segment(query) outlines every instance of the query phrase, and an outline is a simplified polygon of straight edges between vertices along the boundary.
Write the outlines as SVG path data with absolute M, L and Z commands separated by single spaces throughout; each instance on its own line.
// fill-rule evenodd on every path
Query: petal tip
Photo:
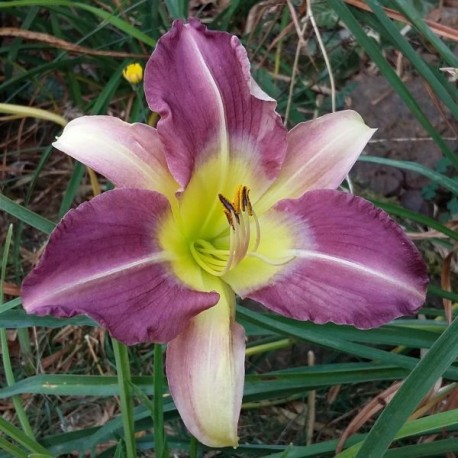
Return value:
M 229 302 L 233 305 L 236 296 L 225 286 L 220 292 L 220 302 L 214 307 L 197 315 L 183 332 L 168 344 L 166 358 L 166 370 L 170 392 L 183 421 L 190 433 L 202 443 L 211 447 L 238 447 L 237 426 L 242 402 L 244 374 L 245 348 L 245 333 L 240 325 L 232 321 L 230 308 L 226 306 Z

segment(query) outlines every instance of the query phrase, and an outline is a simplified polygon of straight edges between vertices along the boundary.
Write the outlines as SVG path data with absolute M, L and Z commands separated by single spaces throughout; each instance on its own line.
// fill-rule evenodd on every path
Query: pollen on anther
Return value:
M 243 185 L 239 185 L 235 191 L 233 203 L 221 194 L 217 195 L 223 207 L 224 213 L 232 230 L 230 230 L 229 251 L 229 255 L 225 267 L 218 275 L 224 275 L 241 261 L 246 256 L 248 252 L 256 252 L 260 243 L 260 225 L 252 206 L 249 196 L 249 189 Z M 251 222 L 254 222 L 255 228 L 255 236 L 252 240 Z
M 249 196 L 249 189 L 243 185 L 239 185 L 236 190 L 234 197 L 234 199 L 232 203 L 226 198 L 221 194 L 218 194 L 219 199 L 222 204 L 224 208 L 224 212 L 227 218 L 230 225 L 234 228 L 234 222 L 240 223 L 240 216 L 242 213 L 246 213 L 250 216 L 254 216 L 254 213 Z
M 251 203 L 249 196 L 249 190 L 245 185 L 243 189 L 242 207 L 243 211 L 247 211 L 247 212 L 249 216 L 253 216 L 253 211 Z
M 232 203 L 227 200 L 222 194 L 218 194 L 218 197 L 224 208 L 224 212 L 228 221 L 228 222 L 233 229 L 235 228 L 234 223 L 234 216 L 237 220 L 239 223 L 239 219 L 238 214 L 235 209 Z

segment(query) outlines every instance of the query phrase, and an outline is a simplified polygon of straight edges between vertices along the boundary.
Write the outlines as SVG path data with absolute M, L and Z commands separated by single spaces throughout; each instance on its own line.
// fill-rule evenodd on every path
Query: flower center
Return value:
M 212 243 L 206 240 L 200 239 L 193 242 L 190 247 L 193 257 L 199 266 L 209 273 L 216 276 L 222 276 L 237 265 L 244 259 L 248 252 L 256 252 L 260 242 L 260 229 L 259 222 L 252 207 L 249 195 L 249 189 L 243 185 L 239 185 L 235 193 L 234 200 L 231 202 L 220 193 L 218 197 L 221 203 L 229 225 L 229 239 L 228 248 L 218 248 Z M 254 223 L 254 237 L 252 237 L 251 223 Z

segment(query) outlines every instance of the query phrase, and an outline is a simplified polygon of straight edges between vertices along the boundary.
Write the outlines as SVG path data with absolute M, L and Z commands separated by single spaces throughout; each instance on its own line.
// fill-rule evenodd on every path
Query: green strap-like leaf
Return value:
M 282 335 L 294 336 L 300 339 L 318 344 L 323 347 L 365 358 L 370 360 L 377 361 L 383 364 L 394 365 L 410 370 L 414 369 L 419 361 L 417 358 L 389 352 L 369 346 L 358 344 L 336 336 L 336 326 L 328 326 L 318 325 L 308 322 L 301 322 L 283 317 L 266 314 L 261 314 L 239 307 L 237 310 L 237 315 L 240 322 L 250 322 Z M 458 381 L 458 368 L 452 367 L 446 371 L 447 376 Z
M 384 410 L 369 433 L 356 456 L 360 458 L 371 456 L 383 456 L 390 444 L 416 407 L 437 380 L 458 357 L 458 319 L 455 319 L 446 331 L 442 334 L 424 357 L 420 361 L 405 381 L 395 396 Z M 458 424 L 458 410 L 446 413 L 453 416 L 455 423 Z

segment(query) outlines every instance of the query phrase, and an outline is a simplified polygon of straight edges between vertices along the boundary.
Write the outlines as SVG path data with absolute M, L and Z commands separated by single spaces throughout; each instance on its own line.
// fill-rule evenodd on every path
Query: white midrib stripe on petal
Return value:
M 139 174 L 147 176 L 147 177 L 157 175 L 157 172 L 146 162 L 142 159 L 138 158 L 129 148 L 125 147 L 121 147 L 117 144 L 110 144 L 110 149 L 114 155 L 121 153 L 122 157 L 130 164 L 136 169 Z M 107 161 L 109 161 L 110 157 L 107 157 Z
M 294 171 L 286 177 L 280 176 L 266 192 L 255 205 L 256 205 L 258 214 L 262 214 L 265 210 L 284 198 L 286 188 L 288 190 L 287 194 L 290 195 L 296 192 L 299 185 L 305 181 L 300 179 L 300 176 L 305 168 L 312 168 L 314 163 L 321 160 L 321 159 L 334 145 L 339 143 L 347 134 L 347 132 L 343 132 L 337 135 L 336 135 L 325 144 L 317 154 L 315 154 Z M 314 183 L 308 183 L 308 189 L 309 187 Z
M 230 160 L 228 128 L 223 101 L 221 93 L 205 60 L 200 52 L 199 47 L 194 38 L 192 33 L 190 33 L 190 42 L 195 55 L 206 78 L 208 86 L 212 89 L 217 106 L 220 120 L 221 120 L 219 136 L 221 143 L 219 146 L 219 151 L 216 153 L 219 155 L 220 161 L 219 177 L 217 179 L 217 185 L 216 194 L 223 193 L 227 179 L 227 175 L 229 170 Z M 218 199 L 214 198 L 212 206 L 208 210 L 206 219 L 202 221 L 201 230 L 205 230 L 211 218 L 211 216 L 216 209 L 218 204 Z
M 218 107 L 219 117 L 223 121 L 220 126 L 220 134 L 221 142 L 219 154 L 221 155 L 222 161 L 221 165 L 223 173 L 229 164 L 229 146 L 227 121 L 226 119 L 224 106 L 221 93 L 205 60 L 200 52 L 199 47 L 191 33 L 190 35 L 190 43 L 194 49 L 194 53 L 199 63 L 202 70 L 205 74 L 208 82 L 208 86 L 212 89 Z
M 39 299 L 41 304 L 46 301 L 52 298 L 72 291 L 86 284 L 110 277 L 126 271 L 151 264 L 161 263 L 170 260 L 170 254 L 164 251 L 162 251 L 152 255 L 146 256 L 137 260 L 116 266 L 116 267 L 99 272 L 95 274 L 80 278 L 76 282 L 69 283 L 62 287 L 57 289 L 53 289 L 50 294 L 44 295 L 40 295 Z M 31 308 L 33 308 L 32 304 Z
M 349 132 L 343 132 L 339 135 L 336 135 L 325 144 L 323 148 L 316 154 L 315 154 L 306 162 L 294 172 L 290 175 L 288 177 L 283 186 L 290 182 L 299 181 L 298 178 L 305 168 L 312 168 L 314 163 L 321 160 L 323 155 L 327 155 L 327 151 L 333 147 L 336 144 L 340 143 L 341 139 L 347 136 Z
M 288 254 L 304 259 L 317 259 L 327 261 L 344 267 L 353 270 L 369 275 L 373 276 L 386 282 L 394 285 L 399 288 L 409 292 L 421 298 L 425 297 L 421 292 L 414 288 L 404 282 L 400 281 L 396 278 L 387 275 L 379 271 L 370 268 L 361 264 L 354 262 L 335 256 L 325 254 L 310 250 L 293 249 L 288 251 Z

